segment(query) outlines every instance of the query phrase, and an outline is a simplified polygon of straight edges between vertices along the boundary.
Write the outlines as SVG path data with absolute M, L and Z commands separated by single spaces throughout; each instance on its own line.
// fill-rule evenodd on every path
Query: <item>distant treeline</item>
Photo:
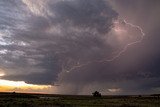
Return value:
M 37 98 L 39 97 L 31 94 L 29 94 L 25 93 L 27 94 L 23 93 L 18 93 L 12 92 L 14 93 L 0 93 L 0 98 Z

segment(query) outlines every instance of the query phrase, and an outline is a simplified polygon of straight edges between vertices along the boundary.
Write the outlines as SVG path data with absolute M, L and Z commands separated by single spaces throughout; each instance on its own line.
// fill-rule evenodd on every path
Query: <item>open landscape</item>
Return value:
M 159 107 L 160 105 L 160 97 L 159 99 L 158 95 L 144 95 L 135 96 L 137 95 L 131 96 L 133 95 L 123 96 L 108 96 L 96 97 L 90 96 L 84 95 L 86 96 L 80 95 L 59 95 L 45 94 L 21 93 L 0 93 L 0 107 Z
M 0 107 L 160 107 L 160 0 L 0 0 Z

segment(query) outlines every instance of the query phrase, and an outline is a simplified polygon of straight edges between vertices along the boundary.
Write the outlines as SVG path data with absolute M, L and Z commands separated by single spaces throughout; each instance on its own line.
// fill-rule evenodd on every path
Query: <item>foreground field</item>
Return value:
M 5 93 L 0 93 L 0 107 L 160 107 L 160 98 L 153 96 L 103 96 L 100 98 L 95 98 L 91 96 L 80 96 L 62 95 L 58 95 L 40 94 L 31 94 Z

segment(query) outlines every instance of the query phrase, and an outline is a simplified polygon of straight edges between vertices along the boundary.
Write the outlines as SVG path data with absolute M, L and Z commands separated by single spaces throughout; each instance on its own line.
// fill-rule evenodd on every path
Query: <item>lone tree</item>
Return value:
M 93 97 L 101 97 L 101 93 L 97 91 L 96 90 L 93 94 L 92 92 Z

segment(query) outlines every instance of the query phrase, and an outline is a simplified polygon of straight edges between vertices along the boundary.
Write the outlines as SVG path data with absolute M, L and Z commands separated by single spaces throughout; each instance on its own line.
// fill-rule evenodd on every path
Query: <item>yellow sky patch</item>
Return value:
M 3 92 L 8 91 L 12 91 L 27 92 L 46 92 L 46 90 L 48 90 L 52 88 L 54 86 L 48 85 L 38 85 L 28 84 L 23 81 L 12 81 L 0 79 L 0 91 Z

